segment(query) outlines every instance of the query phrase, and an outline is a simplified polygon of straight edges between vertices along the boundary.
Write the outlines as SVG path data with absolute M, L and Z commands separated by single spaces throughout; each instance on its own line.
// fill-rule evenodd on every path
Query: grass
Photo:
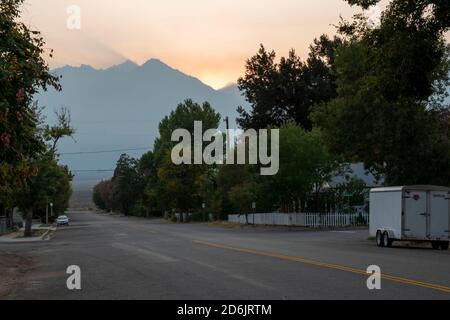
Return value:
M 32 232 L 32 236 L 30 237 L 41 237 L 49 230 L 41 229 L 33 229 Z M 17 237 L 18 238 L 24 238 L 23 234 L 22 234 Z
M 10 234 L 15 232 L 18 230 L 6 230 L 8 231 L 0 232 L 0 236 L 2 236 Z
M 243 228 L 247 227 L 247 225 L 238 223 L 234 223 L 226 221 L 214 221 L 209 223 L 209 226 L 217 227 L 230 228 Z

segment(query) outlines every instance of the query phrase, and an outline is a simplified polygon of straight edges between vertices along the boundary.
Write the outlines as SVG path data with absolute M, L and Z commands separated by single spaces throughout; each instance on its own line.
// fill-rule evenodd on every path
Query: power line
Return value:
M 60 153 L 60 155 L 77 155 L 92 154 L 111 153 L 121 152 L 136 151 L 149 151 L 152 149 L 150 148 L 135 148 L 133 149 L 124 149 L 106 150 L 93 151 L 79 152 L 74 152 L 64 153 Z

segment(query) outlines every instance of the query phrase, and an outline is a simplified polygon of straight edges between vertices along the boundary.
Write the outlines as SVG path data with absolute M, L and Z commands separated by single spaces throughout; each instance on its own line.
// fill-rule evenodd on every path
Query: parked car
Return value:
M 62 215 L 58 217 L 56 221 L 57 226 L 69 226 L 69 218 L 67 216 L 63 215 Z
M 394 241 L 412 241 L 427 242 L 431 243 L 434 249 L 448 250 L 450 241 L 450 188 L 435 186 L 406 186 L 402 187 L 378 188 L 371 190 L 370 199 L 370 234 L 375 237 L 377 245 L 381 247 L 390 247 Z

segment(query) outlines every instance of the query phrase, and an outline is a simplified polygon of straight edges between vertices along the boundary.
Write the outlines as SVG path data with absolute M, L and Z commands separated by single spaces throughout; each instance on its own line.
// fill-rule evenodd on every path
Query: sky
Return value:
M 360 12 L 359 8 L 352 8 L 343 0 L 131 0 L 26 0 L 23 9 L 23 20 L 32 27 L 41 31 L 46 40 L 48 48 L 54 49 L 54 58 L 48 61 L 52 68 L 67 65 L 78 66 L 85 63 L 97 68 L 105 68 L 129 60 L 141 64 L 151 58 L 156 58 L 185 73 L 197 77 L 205 83 L 217 89 L 236 82 L 238 78 L 244 74 L 246 59 L 255 54 L 261 42 L 269 49 L 274 49 L 279 55 L 286 55 L 292 47 L 302 58 L 306 58 L 309 45 L 313 39 L 324 33 L 333 34 L 340 15 L 345 18 L 350 18 L 355 12 Z M 71 30 L 67 26 L 67 20 L 74 16 L 66 11 L 73 4 L 80 8 L 80 29 Z

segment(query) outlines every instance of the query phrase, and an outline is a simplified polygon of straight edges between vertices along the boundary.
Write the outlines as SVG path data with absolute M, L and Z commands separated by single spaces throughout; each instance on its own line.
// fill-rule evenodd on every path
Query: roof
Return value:
M 375 193 L 376 192 L 398 192 L 406 190 L 415 190 L 436 191 L 445 191 L 450 192 L 450 188 L 448 187 L 439 186 L 427 185 L 416 185 L 412 186 L 405 186 L 389 187 L 377 188 L 371 189 L 371 192 Z

